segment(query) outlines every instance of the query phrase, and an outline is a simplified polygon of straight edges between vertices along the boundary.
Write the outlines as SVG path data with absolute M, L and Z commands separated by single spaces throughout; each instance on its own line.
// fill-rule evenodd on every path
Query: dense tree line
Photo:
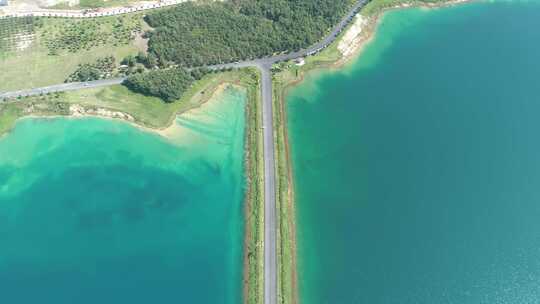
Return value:
M 158 97 L 167 102 L 172 102 L 180 99 L 183 94 L 191 85 L 195 80 L 191 73 L 182 68 L 170 68 L 172 69 L 154 70 L 144 73 L 131 75 L 124 81 L 124 85 L 128 87 L 131 90 L 145 95 Z
M 337 22 L 350 6 L 352 0 L 235 0 L 226 2 L 198 3 L 188 2 L 169 9 L 150 13 L 145 19 L 155 30 L 148 33 L 149 38 L 149 52 L 163 65 L 169 61 L 188 67 L 214 64 L 267 56 L 277 52 L 292 51 L 307 47 L 322 38 L 325 32 Z

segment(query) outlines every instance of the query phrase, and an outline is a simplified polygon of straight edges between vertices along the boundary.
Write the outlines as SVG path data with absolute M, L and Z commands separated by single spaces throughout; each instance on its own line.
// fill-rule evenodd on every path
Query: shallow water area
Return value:
M 229 86 L 205 105 L 191 114 L 179 116 L 176 122 L 187 137 L 169 138 L 141 130 L 123 122 L 93 118 L 22 119 L 12 132 L 0 140 L 0 293 L 6 303 L 184 303 L 240 303 L 242 296 L 243 201 L 244 191 L 244 170 L 243 165 L 245 92 Z

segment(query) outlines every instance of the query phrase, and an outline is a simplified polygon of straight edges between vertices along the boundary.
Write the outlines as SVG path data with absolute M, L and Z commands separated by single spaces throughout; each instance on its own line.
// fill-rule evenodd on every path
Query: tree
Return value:
M 126 65 L 130 67 L 134 67 L 137 62 L 137 61 L 133 55 L 128 55 L 123 59 L 121 63 L 122 65 Z

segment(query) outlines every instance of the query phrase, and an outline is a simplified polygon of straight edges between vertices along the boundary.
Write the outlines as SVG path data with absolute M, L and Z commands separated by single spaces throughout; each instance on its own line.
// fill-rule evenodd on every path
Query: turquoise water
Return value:
M 400 304 L 417 303 L 538 303 L 540 298 L 540 33 L 540 3 L 536 1 L 484 2 L 436 10 L 412 9 L 391 12 L 386 15 L 373 41 L 356 61 L 342 70 L 315 74 L 288 94 L 289 122 L 298 210 L 299 282 L 302 303 L 396 303 Z
M 179 118 L 172 140 L 140 130 L 122 122 L 94 119 L 26 119 L 18 122 L 12 133 L 0 139 L 0 302 L 13 304 L 40 303 L 70 304 L 75 303 L 240 303 L 242 291 L 243 206 L 244 181 L 243 162 L 245 92 L 229 88 L 210 105 Z

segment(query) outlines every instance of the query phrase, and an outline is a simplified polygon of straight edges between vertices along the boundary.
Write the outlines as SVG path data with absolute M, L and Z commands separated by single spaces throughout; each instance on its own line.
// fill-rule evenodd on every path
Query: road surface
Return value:
M 58 92 L 71 91 L 89 88 L 94 88 L 114 85 L 115 84 L 119 84 L 123 82 L 125 78 L 112 78 L 110 79 L 106 79 L 88 82 L 79 82 L 67 83 L 45 87 L 24 90 L 0 93 L 0 103 L 3 99 L 12 98 L 36 95 Z
M 290 53 L 252 60 L 211 66 L 212 69 L 256 67 L 261 71 L 261 92 L 263 107 L 263 128 L 265 184 L 265 213 L 264 222 L 265 229 L 264 252 L 264 304 L 278 304 L 277 291 L 277 248 L 276 244 L 277 230 L 275 175 L 274 134 L 272 104 L 272 80 L 271 67 L 275 62 L 285 61 L 307 56 L 314 54 L 326 47 L 334 41 L 339 33 L 344 29 L 353 18 L 370 0 L 358 0 L 343 19 L 334 27 L 330 33 L 319 42 L 306 49 Z M 112 85 L 121 83 L 125 78 L 115 78 L 117 79 L 102 80 L 83 83 L 74 83 L 13 92 L 0 93 L 0 99 L 10 97 L 37 95 L 44 93 L 74 90 Z
M 263 134 L 264 156 L 264 199 L 265 203 L 264 228 L 265 233 L 264 242 L 264 266 L 265 304 L 277 304 L 277 227 L 275 191 L 275 172 L 273 114 L 272 107 L 272 84 L 271 65 L 263 65 L 259 67 L 261 71 L 261 93 L 263 104 Z

